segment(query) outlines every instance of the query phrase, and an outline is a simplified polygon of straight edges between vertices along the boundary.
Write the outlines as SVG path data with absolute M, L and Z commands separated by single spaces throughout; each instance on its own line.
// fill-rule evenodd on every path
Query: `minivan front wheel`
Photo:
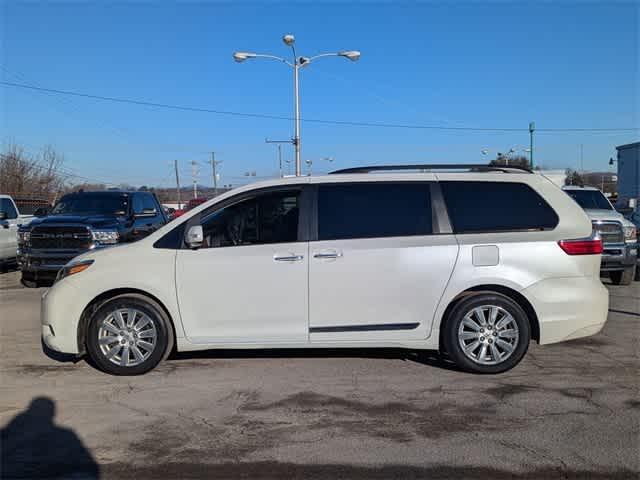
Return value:
M 103 371 L 117 375 L 136 375 L 145 373 L 157 366 L 168 354 L 173 344 L 173 332 L 166 314 L 160 305 L 145 296 L 133 294 L 124 294 L 116 297 L 101 305 L 90 319 L 86 340 L 87 351 L 94 364 Z
M 464 370 L 476 373 L 499 373 L 513 368 L 522 358 L 527 351 L 531 335 L 529 321 L 526 314 L 519 304 L 507 296 L 497 293 L 488 292 L 470 295 L 459 301 L 446 320 L 443 340 L 447 353 L 456 364 Z

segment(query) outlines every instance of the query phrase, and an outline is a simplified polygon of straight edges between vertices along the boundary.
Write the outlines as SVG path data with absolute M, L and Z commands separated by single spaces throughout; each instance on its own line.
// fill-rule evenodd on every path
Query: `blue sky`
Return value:
M 314 171 L 371 163 L 450 162 L 481 162 L 483 148 L 492 153 L 528 147 L 528 122 L 534 119 L 538 128 L 639 128 L 639 3 L 597 2 L 316 2 L 190 3 L 150 2 L 21 3 L 2 1 L 1 72 L 3 80 L 63 90 L 197 107 L 288 116 L 292 114 L 292 73 L 281 63 L 255 60 L 236 65 L 231 56 L 236 49 L 285 55 L 289 53 L 279 38 L 285 33 L 296 34 L 298 53 L 308 55 L 345 49 L 362 50 L 361 61 L 353 63 L 341 58 L 325 58 L 303 70 L 301 78 L 302 117 L 421 125 L 522 128 L 524 132 L 504 133 L 355 127 L 302 123 L 303 160 L 314 159 Z M 62 96 L 1 86 L 1 141 L 18 143 L 31 153 L 50 143 L 66 155 L 66 168 L 94 180 L 156 185 L 173 183 L 170 162 L 178 159 L 184 185 L 190 181 L 191 160 L 200 163 L 199 183 L 211 184 L 207 152 L 215 150 L 221 165 L 222 183 L 244 183 L 243 172 L 254 169 L 260 177 L 277 173 L 275 146 L 264 144 L 265 137 L 285 139 L 292 135 L 292 122 L 177 111 Z M 578 167 L 581 143 L 585 169 L 605 169 L 616 145 L 638 140 L 640 131 L 608 133 L 539 133 L 536 137 L 536 162 L 551 168 Z M 292 147 L 283 146 L 286 159 L 292 159 Z M 321 158 L 335 157 L 332 166 Z

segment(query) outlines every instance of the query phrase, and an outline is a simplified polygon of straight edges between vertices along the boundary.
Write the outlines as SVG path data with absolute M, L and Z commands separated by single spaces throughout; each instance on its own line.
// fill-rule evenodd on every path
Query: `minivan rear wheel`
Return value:
M 443 340 L 447 354 L 459 367 L 467 371 L 477 373 L 500 373 L 510 369 L 520 362 L 527 350 L 531 336 L 531 329 L 527 315 L 517 302 L 500 293 L 484 292 L 465 297 L 456 304 L 446 321 Z
M 101 305 L 91 317 L 87 332 L 86 343 L 88 353 L 95 366 L 108 373 L 116 375 L 138 375 L 148 372 L 168 356 L 173 345 L 173 331 L 166 313 L 158 303 L 147 297 L 135 294 L 126 294 L 115 297 Z

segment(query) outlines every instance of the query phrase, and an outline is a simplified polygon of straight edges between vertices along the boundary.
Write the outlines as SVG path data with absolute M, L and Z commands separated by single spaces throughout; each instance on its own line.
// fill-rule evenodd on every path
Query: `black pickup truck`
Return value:
M 91 249 L 108 247 L 125 242 L 130 242 L 143 238 L 168 222 L 163 209 L 153 192 L 105 191 L 85 192 L 81 191 L 64 195 L 49 212 L 36 212 L 36 218 L 18 230 L 18 260 L 22 273 L 22 282 L 25 286 L 32 287 L 38 286 L 41 281 L 52 281 L 60 269 L 72 258 Z

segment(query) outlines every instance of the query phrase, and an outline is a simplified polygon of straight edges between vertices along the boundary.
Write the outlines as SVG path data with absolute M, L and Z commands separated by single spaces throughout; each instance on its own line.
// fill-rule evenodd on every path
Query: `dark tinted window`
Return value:
M 425 235 L 432 234 L 432 221 L 429 183 L 383 183 L 370 183 L 320 185 L 318 196 L 318 240 Z
M 119 194 L 95 192 L 97 193 L 80 193 L 67 195 L 61 198 L 59 202 L 54 207 L 51 213 L 54 215 L 62 214 L 67 215 L 126 215 L 129 211 L 129 199 L 127 195 Z
M 203 223 L 204 237 L 204 247 L 220 247 L 261 244 L 295 242 L 298 238 L 299 192 L 278 192 L 270 193 L 246 200 L 218 210 L 205 219 Z
M 7 219 L 15 219 L 18 215 L 16 210 L 11 200 L 7 198 L 0 198 L 0 211 L 5 212 L 7 216 Z
M 556 214 L 543 198 L 527 185 L 522 183 L 490 182 L 445 182 L 440 182 L 452 225 L 455 233 L 552 229 L 558 224 L 558 218 Z
M 184 237 L 187 224 L 186 222 L 174 228 L 170 232 L 166 234 L 153 244 L 155 248 L 172 249 L 179 249 L 183 244 Z
M 152 195 L 148 193 L 136 193 L 133 198 L 133 207 L 134 213 L 142 213 L 146 208 L 147 210 L 154 209 L 157 211 L 157 206 L 155 201 Z
M 613 210 L 613 208 L 602 192 L 595 190 L 577 190 L 569 189 L 564 191 L 570 196 L 584 209 L 596 209 Z

